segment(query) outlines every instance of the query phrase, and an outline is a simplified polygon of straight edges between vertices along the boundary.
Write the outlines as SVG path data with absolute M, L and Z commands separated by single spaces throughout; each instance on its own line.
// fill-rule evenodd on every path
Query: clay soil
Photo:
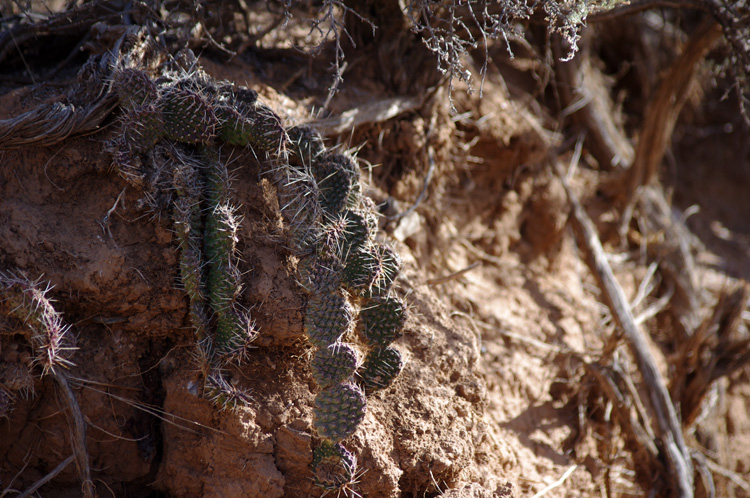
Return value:
M 627 436 L 611 416 L 612 405 L 582 366 L 582 358 L 597 358 L 617 331 L 568 223 L 569 201 L 549 162 L 555 156 L 567 165 L 576 137 L 552 118 L 544 98 L 532 95 L 528 68 L 500 57 L 489 71 L 480 95 L 457 84 L 450 99 L 445 85 L 427 102 L 388 119 L 363 122 L 343 133 L 328 133 L 327 145 L 355 148 L 371 197 L 383 205 L 382 232 L 395 243 L 404 263 L 396 291 L 411 307 L 404 334 L 396 343 L 408 361 L 395 385 L 369 398 L 366 419 L 346 444 L 358 457 L 360 472 L 354 491 L 368 497 L 518 497 L 535 495 L 573 469 L 546 497 L 641 496 L 666 493 L 657 471 L 644 471 Z M 48 147 L 24 147 L 0 152 L 0 271 L 20 271 L 51 286 L 49 294 L 77 340 L 68 376 L 87 425 L 86 448 L 99 497 L 302 497 L 323 495 L 312 483 L 312 403 L 317 389 L 310 372 L 311 347 L 303 334 L 305 297 L 296 281 L 296 260 L 286 248 L 284 224 L 267 166 L 248 149 L 224 150 L 231 161 L 234 194 L 243 217 L 239 237 L 244 287 L 241 304 L 250 309 L 261 333 L 245 364 L 231 371 L 233 381 L 252 395 L 250 406 L 224 411 L 195 395 L 196 369 L 187 298 L 179 286 L 178 250 L 169 213 L 143 209 L 141 193 L 111 170 L 104 144 L 114 133 L 117 109 L 100 130 Z M 670 194 L 677 220 L 696 205 L 687 221 L 704 307 L 696 312 L 703 318 L 721 290 L 750 278 L 750 159 L 748 135 L 731 98 L 721 102 L 722 89 L 709 89 L 689 103 L 677 126 L 657 188 Z M 32 351 L 18 322 L 0 318 L 0 383 L 14 388 L 15 402 L 0 420 L 0 496 L 10 498 L 35 484 L 71 454 L 69 418 L 52 379 L 31 368 Z M 750 497 L 750 370 L 744 368 L 718 381 L 700 419 L 686 430 L 689 447 L 716 466 L 699 468 L 712 475 L 717 496 Z M 200 62 L 213 77 L 252 87 L 287 123 L 304 122 L 325 98 L 329 78 L 274 52 L 222 61 L 207 54 Z M 584 148 L 580 166 L 570 180 L 603 234 L 616 233 L 611 206 L 600 184 L 604 173 Z M 356 53 L 340 93 L 332 102 L 333 114 L 396 95 L 397 85 L 380 84 Z M 616 275 L 630 300 L 635 297 L 650 265 L 637 242 L 602 236 Z M 16 85 L 0 96 L 0 120 L 20 115 L 56 91 L 57 87 Z M 643 323 L 667 378 L 670 350 L 668 307 Z M 74 463 L 36 491 L 42 498 L 80 497 L 81 487 Z M 429 170 L 426 195 L 415 211 L 398 218 L 422 193 Z M 626 117 L 637 123 L 638 109 L 625 109 Z M 647 304 L 667 291 L 657 288 Z

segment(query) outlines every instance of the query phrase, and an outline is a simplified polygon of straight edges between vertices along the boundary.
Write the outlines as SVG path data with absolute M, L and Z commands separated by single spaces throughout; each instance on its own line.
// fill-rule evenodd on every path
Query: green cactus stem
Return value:
M 315 399 L 313 413 L 314 426 L 319 436 L 337 443 L 353 434 L 363 419 L 366 412 L 366 399 L 364 394 L 358 386 L 348 383 L 342 383 L 325 389 L 317 394 Z
M 314 379 L 319 386 L 324 388 L 341 383 L 350 378 L 355 372 L 359 364 L 359 358 L 354 348 L 346 343 L 336 343 L 324 348 L 318 349 L 313 357 L 311 364 L 311 368 Z
M 168 87 L 159 98 L 158 105 L 161 111 L 164 123 L 164 137 L 177 142 L 194 144 L 201 143 L 207 143 L 215 134 L 216 118 L 212 107 L 206 99 L 196 92 L 175 87 Z
M 319 348 L 323 348 L 340 341 L 343 336 L 352 329 L 353 321 L 353 309 L 341 292 L 336 292 L 313 295 L 308 302 L 304 324 L 304 328 L 310 343 Z
M 366 357 L 358 373 L 366 393 L 369 394 L 378 390 L 384 389 L 390 386 L 403 369 L 404 363 L 401 353 L 396 349 L 392 347 L 377 348 L 370 351 Z
M 236 300 L 241 290 L 241 276 L 236 264 L 236 254 L 237 232 L 240 221 L 234 210 L 226 200 L 229 196 L 229 181 L 226 166 L 218 157 L 218 151 L 209 147 L 203 147 L 202 154 L 206 163 L 206 184 L 208 211 L 206 217 L 204 236 L 204 251 L 207 264 L 206 292 L 209 306 L 214 314 L 216 325 L 214 337 L 214 344 L 217 354 L 235 357 L 238 350 L 245 350 L 248 344 L 257 335 L 249 317 L 235 310 Z
M 306 125 L 298 125 L 290 127 L 286 130 L 289 141 L 288 149 L 290 156 L 290 161 L 302 166 L 311 166 L 315 160 L 325 152 L 323 139 L 319 132 L 310 126 Z
M 367 300 L 360 311 L 360 318 L 361 324 L 360 331 L 363 339 L 370 347 L 381 347 L 388 346 L 399 337 L 407 316 L 405 303 L 394 295 L 385 297 L 375 297 Z

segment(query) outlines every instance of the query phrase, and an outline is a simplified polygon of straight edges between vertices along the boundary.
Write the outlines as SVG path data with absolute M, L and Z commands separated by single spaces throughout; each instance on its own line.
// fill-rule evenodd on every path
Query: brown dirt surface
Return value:
M 396 293 L 407 301 L 411 312 L 397 345 L 406 358 L 406 367 L 391 387 L 368 398 L 366 418 L 346 444 L 359 460 L 357 494 L 372 497 L 508 498 L 534 495 L 552 484 L 575 465 L 565 481 L 547 491 L 545 497 L 641 496 L 650 487 L 628 435 L 613 421 L 613 407 L 581 364 L 610 347 L 614 324 L 568 224 L 569 203 L 562 185 L 547 163 L 560 138 L 534 104 L 504 84 L 502 67 L 490 71 L 479 97 L 458 85 L 453 94 L 454 111 L 443 89 L 429 103 L 383 122 L 364 123 L 347 135 L 328 137 L 328 145 L 356 146 L 370 194 L 389 216 L 408 209 L 421 193 L 431 160 L 436 168 L 424 202 L 408 216 L 383 218 L 384 235 L 393 240 L 404 262 Z M 250 406 L 224 411 L 196 395 L 198 378 L 187 298 L 179 286 L 179 254 L 169 213 L 144 210 L 139 192 L 111 170 L 104 144 L 116 131 L 110 119 L 100 131 L 52 146 L 0 151 L 0 270 L 18 270 L 51 285 L 50 296 L 75 335 L 76 345 L 68 375 L 88 428 L 87 449 L 98 496 L 186 497 L 321 497 L 312 477 L 313 401 L 317 388 L 310 371 L 311 347 L 303 335 L 305 296 L 297 282 L 296 259 L 288 250 L 275 187 L 251 150 L 222 150 L 231 160 L 234 196 L 243 218 L 239 235 L 243 291 L 240 304 L 249 309 L 261 333 L 243 366 L 230 368 L 230 381 L 251 394 Z M 675 171 L 662 181 L 673 187 L 676 217 L 695 204 L 701 209 L 685 222 L 695 237 L 696 270 L 705 304 L 729 285 L 750 279 L 749 136 L 727 102 L 717 103 L 711 94 L 691 112 L 699 117 L 678 123 L 673 143 Z M 30 374 L 32 351 L 18 323 L 0 316 L 0 384 L 15 393 L 14 406 L 0 417 L 0 496 L 12 497 L 45 476 L 72 453 L 64 405 L 51 378 Z M 713 472 L 717 496 L 750 497 L 750 469 L 750 371 L 746 367 L 717 382 L 699 420 L 687 432 L 690 446 L 723 469 Z M 225 64 L 204 56 L 200 63 L 213 77 L 252 87 L 288 124 L 306 120 L 314 104 L 325 98 L 326 86 L 307 71 L 300 82 L 284 60 L 257 61 L 239 57 Z M 616 276 L 632 300 L 649 271 L 637 246 L 608 246 Z M 365 69 L 353 68 L 333 107 L 344 110 L 384 95 Z M 612 218 L 597 191 L 600 171 L 583 165 L 572 181 L 574 189 L 600 218 L 603 231 Z M 13 117 L 35 105 L 50 89 L 25 87 L 0 95 L 0 120 Z M 77 472 L 71 464 L 38 491 L 45 498 L 81 496 Z M 658 332 L 671 320 L 659 315 L 644 322 L 665 375 L 676 348 Z M 273 89 L 291 78 L 295 82 L 288 91 Z M 740 332 L 747 333 L 745 310 Z

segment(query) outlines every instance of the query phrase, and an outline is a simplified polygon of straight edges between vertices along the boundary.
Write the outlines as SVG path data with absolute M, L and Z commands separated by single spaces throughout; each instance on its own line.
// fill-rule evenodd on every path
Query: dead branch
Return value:
M 86 447 L 86 425 L 75 397 L 65 374 L 60 368 L 52 368 L 51 373 L 57 384 L 68 409 L 68 417 L 71 424 L 71 444 L 73 448 L 73 455 L 75 458 L 78 474 L 82 484 L 82 491 L 84 498 L 92 498 L 96 497 L 96 490 L 91 477 L 88 453 Z
M 634 160 L 626 176 L 625 200 L 629 205 L 632 201 L 639 186 L 648 184 L 654 177 L 660 165 L 680 112 L 687 98 L 688 93 L 699 63 L 721 34 L 721 27 L 711 18 L 703 23 L 685 46 L 682 52 L 663 76 L 647 107 L 639 137 Z
M 19 494 L 16 498 L 26 498 L 32 495 L 42 486 L 56 477 L 60 473 L 75 459 L 75 455 L 71 455 L 60 463 L 57 467 L 36 482 L 23 492 Z
M 677 325 L 678 340 L 682 340 L 693 334 L 700 323 L 699 311 L 703 305 L 692 251 L 695 238 L 682 219 L 675 215 L 661 188 L 652 185 L 639 188 L 635 209 L 639 213 L 638 222 L 641 231 L 630 229 L 627 233 L 628 239 L 642 247 L 649 260 L 658 262 L 660 273 L 667 285 L 674 288 L 674 295 L 670 302 L 670 311 Z M 623 231 L 627 228 L 628 222 Z
M 553 161 L 553 166 L 562 183 L 572 207 L 571 222 L 580 245 L 586 249 L 586 262 L 596 279 L 606 303 L 624 335 L 633 354 L 649 395 L 660 442 L 667 466 L 673 489 L 683 498 L 692 498 L 694 494 L 692 464 L 675 408 L 669 396 L 665 382 L 660 373 L 643 333 L 635 323 L 633 315 L 624 292 L 615 278 L 593 224 L 569 184 L 560 164 Z
M 750 293 L 750 285 L 741 284 L 720 294 L 711 316 L 707 317 L 693 335 L 681 344 L 676 362 L 677 366 L 671 389 L 674 398 L 679 399 L 684 422 L 689 425 L 696 419 L 701 409 L 701 403 L 715 381 L 722 377 L 730 375 L 750 362 L 750 338 L 736 336 Z
M 616 121 L 617 113 L 605 81 L 605 76 L 591 64 L 591 58 L 585 54 L 568 61 L 563 61 L 565 53 L 560 39 L 555 37 L 553 43 L 553 51 L 555 59 L 555 71 L 558 83 L 558 89 L 566 112 L 586 130 L 586 140 L 589 148 L 602 169 L 608 170 L 614 167 L 625 167 L 633 162 L 634 150 L 622 128 Z
M 326 119 L 316 121 L 308 123 L 318 130 L 322 135 L 327 136 L 337 135 L 361 125 L 383 122 L 393 118 L 402 113 L 420 108 L 424 101 L 421 97 L 398 97 L 381 100 L 356 107 Z

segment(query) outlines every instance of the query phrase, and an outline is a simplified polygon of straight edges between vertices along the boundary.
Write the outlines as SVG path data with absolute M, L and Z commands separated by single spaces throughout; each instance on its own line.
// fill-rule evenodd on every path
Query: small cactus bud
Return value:
M 345 343 L 336 343 L 324 348 L 318 349 L 315 354 L 311 363 L 312 374 L 314 379 L 320 387 L 324 388 L 343 382 L 353 375 L 357 368 L 359 359 L 356 351 L 349 345 Z
M 349 201 L 353 186 L 358 177 L 358 169 L 349 156 L 341 154 L 334 154 L 324 157 L 315 162 L 313 166 L 313 172 L 320 191 L 320 202 L 323 212 L 331 216 L 335 216 L 344 210 Z
M 313 410 L 314 426 L 319 436 L 337 443 L 353 434 L 363 419 L 366 412 L 366 399 L 360 388 L 353 384 L 342 383 L 323 390 L 316 396 Z
M 389 387 L 403 369 L 404 363 L 401 353 L 396 349 L 392 347 L 372 349 L 366 357 L 358 373 L 366 393 L 370 394 L 375 391 Z
M 339 292 L 335 292 L 312 296 L 307 305 L 304 326 L 309 342 L 317 347 L 323 348 L 340 341 L 343 336 L 351 330 L 353 322 L 353 309 L 344 296 Z
M 346 210 L 338 216 L 334 217 L 331 221 L 322 227 L 320 231 L 320 240 L 317 244 L 318 252 L 324 254 L 328 254 L 341 261 L 345 261 L 351 253 L 363 247 L 367 242 L 372 240 L 374 233 L 372 232 L 367 219 L 363 214 L 352 210 Z
M 386 297 L 375 297 L 368 300 L 363 307 L 360 313 L 361 325 L 361 334 L 368 345 L 374 347 L 380 346 L 381 347 L 387 346 L 401 335 L 401 331 L 406 319 L 406 307 L 403 301 L 393 295 Z

